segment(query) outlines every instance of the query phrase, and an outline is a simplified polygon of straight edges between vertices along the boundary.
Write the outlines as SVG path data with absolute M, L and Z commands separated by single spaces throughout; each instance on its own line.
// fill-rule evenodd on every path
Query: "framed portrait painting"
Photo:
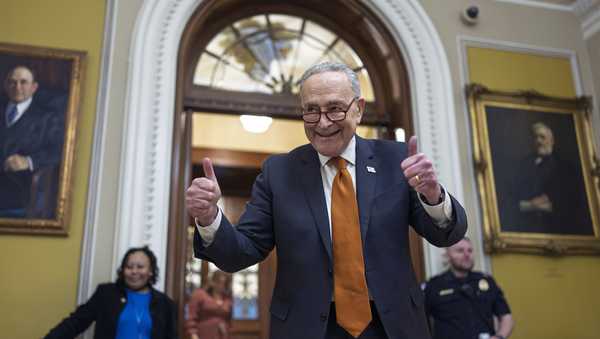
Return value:
M 84 70 L 85 52 L 0 43 L 0 78 L 2 85 L 0 98 L 0 233 L 49 234 L 66 235 L 71 202 L 71 193 L 73 170 L 73 160 Z
M 599 209 L 600 193 L 599 162 L 594 146 L 591 125 L 591 100 L 585 97 L 569 99 L 548 97 L 532 91 L 510 93 L 490 90 L 481 85 L 473 84 L 466 88 L 471 120 L 474 158 L 480 202 L 482 207 L 485 248 L 488 252 L 510 251 L 555 254 L 600 254 L 600 230 Z

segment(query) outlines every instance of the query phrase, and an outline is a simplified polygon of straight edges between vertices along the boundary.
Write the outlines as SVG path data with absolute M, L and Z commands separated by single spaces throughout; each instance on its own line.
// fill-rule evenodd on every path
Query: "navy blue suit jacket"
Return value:
M 211 246 L 204 247 L 197 230 L 194 241 L 195 256 L 212 262 L 225 271 L 234 272 L 264 260 L 273 248 L 277 247 L 277 273 L 271 306 L 271 339 L 324 338 L 333 290 L 333 270 L 332 247 L 328 216 L 317 153 L 311 145 L 304 145 L 287 154 L 272 156 L 264 162 L 262 172 L 255 181 L 250 201 L 235 228 L 224 216 Z M 416 281 L 410 259 L 408 224 L 435 246 L 449 246 L 461 239 L 466 231 L 467 223 L 464 208 L 452 197 L 453 222 L 444 229 L 439 228 L 421 206 L 415 191 L 410 188 L 399 164 L 407 157 L 407 144 L 388 141 L 363 139 L 356 136 L 356 186 L 368 288 L 389 338 L 429 338 L 422 293 Z M 368 172 L 367 166 L 374 168 L 376 173 Z

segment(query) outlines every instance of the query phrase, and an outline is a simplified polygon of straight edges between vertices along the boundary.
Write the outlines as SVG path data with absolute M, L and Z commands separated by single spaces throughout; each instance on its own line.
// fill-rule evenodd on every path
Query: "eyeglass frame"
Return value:
M 360 98 L 359 96 L 355 96 L 350 102 L 345 110 L 339 111 L 328 111 L 330 110 L 323 111 L 321 106 L 315 105 L 319 111 L 318 115 L 319 115 L 318 119 L 314 121 L 307 121 L 305 118 L 306 115 L 313 115 L 318 113 L 305 113 L 305 107 L 301 107 L 302 116 L 302 120 L 306 123 L 315 124 L 319 122 L 323 113 L 326 117 L 326 118 L 333 122 L 337 122 L 345 120 L 348 112 L 352 106 L 356 101 L 356 100 Z M 343 113 L 343 116 L 339 119 L 333 119 L 328 115 L 332 113 Z

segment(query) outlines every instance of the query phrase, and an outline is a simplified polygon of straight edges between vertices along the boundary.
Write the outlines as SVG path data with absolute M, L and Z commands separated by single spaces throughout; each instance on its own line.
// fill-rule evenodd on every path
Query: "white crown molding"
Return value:
M 573 5 L 564 5 L 548 3 L 542 1 L 526 0 L 495 0 L 498 2 L 508 3 L 513 4 L 525 6 L 559 11 L 571 12 L 575 9 Z
M 144 2 L 137 21 L 132 44 L 131 65 L 127 90 L 128 101 L 126 105 L 122 151 L 116 234 L 117 244 L 113 259 L 114 267 L 118 266 L 118 261 L 127 248 L 148 243 L 158 255 L 160 271 L 165 272 L 166 247 L 170 188 L 171 154 L 177 56 L 182 32 L 185 25 L 202 0 L 148 0 Z M 430 155 L 440 173 L 440 179 L 449 191 L 460 200 L 464 197 L 458 150 L 452 146 L 458 144 L 454 108 L 453 92 L 449 66 L 443 45 L 431 21 L 417 0 L 394 1 L 390 0 L 363 0 L 365 4 L 373 9 L 387 25 L 404 53 L 410 76 L 415 128 L 420 138 L 420 148 Z M 425 246 L 428 276 L 443 270 L 440 250 L 432 246 Z M 164 286 L 164 280 L 160 280 L 158 286 Z

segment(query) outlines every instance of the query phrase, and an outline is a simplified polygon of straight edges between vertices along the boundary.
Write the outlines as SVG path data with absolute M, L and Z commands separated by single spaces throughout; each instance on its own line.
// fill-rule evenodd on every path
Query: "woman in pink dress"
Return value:
M 191 339 L 230 339 L 230 329 L 232 309 L 231 282 L 231 276 L 225 272 L 219 271 L 214 271 L 206 289 L 199 288 L 194 291 L 188 304 L 188 318 L 186 321 L 186 328 Z

